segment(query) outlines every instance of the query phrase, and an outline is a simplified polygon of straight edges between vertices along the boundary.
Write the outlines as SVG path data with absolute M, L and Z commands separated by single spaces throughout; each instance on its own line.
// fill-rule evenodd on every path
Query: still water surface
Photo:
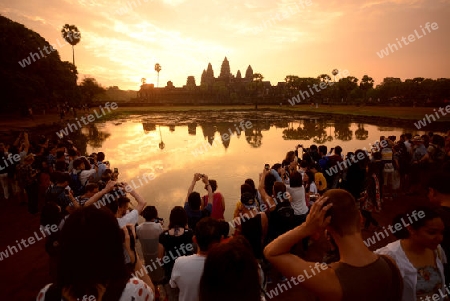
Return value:
M 297 144 L 302 144 L 308 147 L 313 143 L 318 145 L 323 144 L 329 148 L 339 145 L 343 148 L 343 153 L 365 147 L 369 149 L 381 135 L 387 136 L 394 135 L 398 137 L 406 131 L 416 134 L 423 134 L 411 128 L 386 127 L 382 124 L 356 123 L 349 120 L 327 120 L 310 116 L 287 116 L 283 113 L 269 112 L 260 112 L 256 115 L 251 112 L 218 112 L 186 113 L 131 115 L 102 123 L 91 125 L 96 129 L 83 128 L 83 133 L 90 138 L 86 149 L 87 153 L 103 151 L 112 168 L 118 168 L 120 181 L 140 183 L 138 179 L 147 173 L 153 174 L 154 179 L 136 189 L 145 199 L 149 205 L 154 205 L 165 220 L 167 227 L 170 210 L 175 206 L 183 204 L 194 173 L 203 173 L 218 181 L 218 189 L 224 195 L 226 204 L 225 217 L 229 221 L 232 217 L 235 205 L 240 196 L 240 186 L 246 178 L 252 178 L 258 184 L 258 176 L 266 164 L 282 163 L 287 151 L 294 150 Z M 195 191 L 205 194 L 204 186 L 199 182 L 195 187 Z M 225 134 L 234 133 L 228 138 Z

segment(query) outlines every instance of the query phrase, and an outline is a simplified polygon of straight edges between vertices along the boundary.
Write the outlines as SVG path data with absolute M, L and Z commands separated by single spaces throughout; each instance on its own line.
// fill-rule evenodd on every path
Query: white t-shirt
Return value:
M 308 212 L 308 208 L 306 204 L 305 194 L 305 190 L 303 186 L 299 187 L 294 187 L 286 186 L 286 189 L 288 193 L 292 196 L 292 200 L 291 205 L 294 210 L 294 214 L 297 215 L 302 215 L 307 213 Z
M 80 175 L 79 176 L 81 184 L 83 185 L 87 184 L 87 182 L 89 178 L 90 177 L 96 173 L 95 169 L 88 169 L 90 170 L 85 170 L 81 171 Z
M 125 287 L 119 300 L 120 301 L 128 301 L 132 300 L 139 301 L 154 301 L 154 294 L 152 290 L 141 280 L 133 276 L 128 282 Z M 36 299 L 36 301 L 45 301 L 45 295 L 51 284 L 48 284 L 41 290 Z M 89 300 L 89 298 L 86 299 Z
M 139 213 L 137 209 L 135 209 L 130 212 L 129 212 L 122 217 L 121 218 L 117 218 L 120 228 L 122 228 L 128 224 L 130 224 L 134 225 L 138 223 Z
M 150 239 L 159 238 L 159 236 L 163 231 L 162 225 L 160 223 L 150 222 L 145 222 L 136 227 L 136 232 L 137 236 L 141 239 Z
M 317 194 L 318 192 L 317 187 L 314 181 L 312 182 L 311 182 L 309 190 L 310 193 L 314 193 Z
M 203 273 L 204 265 L 205 259 L 206 261 L 206 256 L 196 255 L 184 256 L 178 257 L 175 261 L 171 276 L 170 283 L 171 287 L 174 288 L 178 287 L 180 290 L 179 301 L 199 301 L 199 286 L 201 277 Z

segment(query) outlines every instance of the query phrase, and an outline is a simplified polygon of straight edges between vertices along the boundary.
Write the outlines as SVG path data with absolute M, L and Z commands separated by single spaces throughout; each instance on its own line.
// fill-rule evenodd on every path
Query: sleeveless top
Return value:
M 222 205 L 222 194 L 219 192 L 215 192 L 213 195 L 213 199 L 211 217 L 217 219 L 224 219 L 224 212 L 225 210 Z M 204 207 L 206 207 L 208 203 L 208 195 L 204 195 L 206 196 L 203 196 L 203 203 Z
M 390 259 L 382 254 L 377 260 L 365 266 L 359 267 L 352 266 L 348 264 L 340 262 L 330 264 L 330 267 L 334 270 L 342 289 L 343 296 L 341 301 L 377 301 L 381 300 L 386 301 L 397 301 L 402 299 L 403 287 L 403 279 L 397 267 Z

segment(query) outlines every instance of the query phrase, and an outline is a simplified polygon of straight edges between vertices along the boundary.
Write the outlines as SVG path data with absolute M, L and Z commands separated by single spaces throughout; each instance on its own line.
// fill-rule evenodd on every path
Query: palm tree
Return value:
M 162 69 L 160 64 L 158 63 L 156 63 L 155 66 L 155 70 L 157 73 L 157 87 L 159 87 L 159 73 L 161 70 Z
M 336 80 L 336 76 L 339 72 L 338 69 L 334 69 L 333 68 L 332 73 L 334 77 L 334 82 L 336 82 L 336 81 L 335 78 Z
M 74 46 L 79 43 L 81 39 L 81 35 L 77 27 L 74 25 L 65 24 L 61 30 L 62 36 L 65 40 L 67 42 L 71 45 L 72 45 L 73 55 L 73 64 L 75 67 L 74 54 Z

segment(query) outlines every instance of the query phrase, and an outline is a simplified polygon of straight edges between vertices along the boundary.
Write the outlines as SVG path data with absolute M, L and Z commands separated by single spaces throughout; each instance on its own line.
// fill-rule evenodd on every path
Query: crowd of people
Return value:
M 70 140 L 51 141 L 42 136 L 31 142 L 27 133 L 21 133 L 12 145 L 0 144 L 1 165 L 0 178 L 5 200 L 13 196 L 22 204 L 27 204 L 29 214 L 39 214 L 42 227 L 57 225 L 59 230 L 47 238 L 45 246 L 49 257 L 49 269 L 53 282 L 42 289 L 36 300 L 132 300 L 206 301 L 213 300 L 263 300 L 271 297 L 266 288 L 275 280 L 282 285 L 300 284 L 322 300 L 443 300 L 450 271 L 446 256 L 450 251 L 450 132 L 445 136 L 430 133 L 422 136 L 402 135 L 397 142 L 395 137 L 381 137 L 371 150 L 359 149 L 344 155 L 340 145 L 329 150 L 325 145 L 298 146 L 276 164 L 266 164 L 256 182 L 252 178 L 245 179 L 241 187 L 241 197 L 234 207 L 233 221 L 224 221 L 226 206 L 224 195 L 218 191 L 218 183 L 205 174 L 194 173 L 184 203 L 171 209 L 167 228 L 159 216 L 157 208 L 149 204 L 128 184 L 119 180 L 118 170 L 111 168 L 104 152 L 81 154 Z M 392 223 L 396 231 L 390 231 L 398 240 L 372 253 L 362 239 L 361 231 L 388 231 L 372 216 L 372 212 L 382 212 L 382 202 L 401 199 L 403 195 L 425 193 L 428 198 L 428 206 L 415 208 L 396 217 Z M 308 262 L 301 257 L 321 235 L 328 238 L 333 255 L 324 254 L 322 262 Z M 194 190 L 196 183 L 201 183 L 206 191 L 204 196 Z

